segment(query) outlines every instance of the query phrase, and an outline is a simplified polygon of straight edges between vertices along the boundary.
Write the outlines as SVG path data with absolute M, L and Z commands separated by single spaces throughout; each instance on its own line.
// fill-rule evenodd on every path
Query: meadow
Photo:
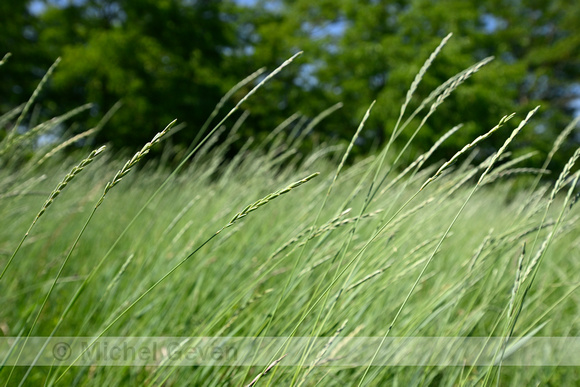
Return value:
M 15 346 L 4 354 L 0 378 L 6 385 L 374 385 L 572 385 L 578 377 L 578 368 L 553 365 L 535 366 L 484 365 L 444 366 L 434 360 L 423 365 L 375 365 L 382 341 L 392 337 L 438 337 L 513 338 L 515 343 L 537 337 L 575 337 L 578 333 L 580 231 L 575 189 L 580 175 L 574 167 L 580 152 L 575 153 L 563 170 L 550 170 L 550 162 L 578 121 L 563 129 L 540 170 L 525 165 L 531 154 L 512 156 L 510 142 L 534 120 L 533 111 L 522 117 L 507 113 L 448 160 L 431 159 L 436 147 L 462 128 L 450 128 L 430 150 L 414 158 L 392 144 L 402 131 L 418 131 L 450 93 L 487 63 L 483 61 L 461 72 L 440 87 L 413 112 L 406 111 L 415 89 L 446 40 L 421 68 L 410 89 L 389 142 L 371 156 L 348 158 L 373 108 L 373 101 L 348 145 L 324 144 L 307 156 L 298 151 L 300 143 L 312 127 L 288 129 L 292 119 L 282 123 L 263 142 L 240 138 L 236 131 L 244 124 L 243 103 L 286 66 L 292 66 L 291 59 L 268 75 L 228 113 L 217 106 L 202 138 L 173 170 L 161 157 L 148 158 L 153 147 L 163 155 L 164 140 L 171 135 L 172 122 L 131 158 L 102 149 L 82 148 L 65 158 L 62 148 L 79 138 L 38 146 L 36 139 L 67 118 L 62 117 L 38 124 L 24 133 L 9 132 L 0 145 L 0 211 L 2 222 L 0 229 L 0 330 L 16 344 L 34 337 L 192 337 L 321 338 L 330 345 L 340 338 L 378 338 L 378 346 L 366 349 L 365 363 L 337 365 L 318 348 L 299 354 L 298 364 L 286 365 L 284 356 L 295 349 L 284 344 L 260 351 L 270 365 L 177 366 L 160 362 L 157 366 L 27 365 L 11 366 L 9 360 L 27 356 Z M 34 102 L 35 95 L 27 104 L 0 117 L 2 128 L 17 127 Z M 480 143 L 491 135 L 505 139 L 504 145 L 484 160 L 476 162 Z M 232 141 L 248 142 L 235 157 L 226 154 Z M 259 74 L 255 73 L 240 84 L 251 84 Z M 495 348 L 500 353 L 509 352 L 508 345 Z M 340 364 L 340 346 L 332 356 Z

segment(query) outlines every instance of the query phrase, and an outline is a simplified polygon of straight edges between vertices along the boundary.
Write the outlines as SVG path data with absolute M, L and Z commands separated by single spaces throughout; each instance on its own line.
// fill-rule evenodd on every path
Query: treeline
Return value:
M 451 95 L 416 136 L 411 153 L 429 148 L 445 131 L 463 122 L 463 128 L 440 148 L 443 157 L 495 124 L 501 116 L 514 112 L 523 113 L 538 105 L 543 106 L 527 131 L 522 134 L 515 147 L 517 152 L 539 150 L 538 160 L 542 160 L 554 139 L 573 118 L 580 96 L 580 2 L 491 0 L 472 2 L 457 0 L 370 1 L 334 0 L 221 1 L 201 0 L 5 0 L 0 3 L 0 56 L 9 51 L 14 55 L 0 70 L 0 114 L 24 103 L 57 56 L 63 58 L 40 97 L 31 117 L 52 117 L 91 101 L 95 106 L 78 122 L 93 126 L 120 100 L 122 106 L 93 140 L 123 147 L 139 147 L 174 118 L 188 125 L 171 138 L 176 149 L 188 147 L 219 100 L 233 85 L 262 66 L 272 69 L 301 49 L 306 53 L 243 106 L 250 112 L 241 135 L 263 138 L 282 121 L 298 111 L 301 115 L 287 129 L 303 125 L 339 101 L 344 106 L 325 118 L 307 138 L 311 145 L 333 139 L 349 139 L 370 102 L 378 100 L 360 141 L 357 151 L 368 151 L 385 142 L 390 136 L 411 81 L 429 54 L 449 32 L 455 34 L 424 77 L 411 104 L 410 111 L 448 78 L 491 55 L 494 60 Z M 578 133 L 572 135 L 555 162 L 561 163 L 580 142 Z M 480 153 L 483 158 L 504 139 L 497 135 Z M 396 143 L 403 145 L 413 131 L 401 135 Z M 75 126 L 63 128 L 74 133 L 88 128 Z M 234 100 L 248 91 L 247 87 L 239 91 Z

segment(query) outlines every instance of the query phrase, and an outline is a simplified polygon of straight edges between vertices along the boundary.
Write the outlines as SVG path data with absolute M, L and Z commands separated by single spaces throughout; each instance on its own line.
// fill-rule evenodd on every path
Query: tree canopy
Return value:
M 421 65 L 446 34 L 455 34 L 423 78 L 411 107 L 454 74 L 491 55 L 496 59 L 457 90 L 429 121 L 413 143 L 416 151 L 427 148 L 451 127 L 463 122 L 464 127 L 441 151 L 447 153 L 495 124 L 498 118 L 513 111 L 522 113 L 538 105 L 542 106 L 533 130 L 529 130 L 519 139 L 518 148 L 546 151 L 550 142 L 571 120 L 580 95 L 580 4 L 561 0 L 543 1 L 487 0 L 475 3 L 456 0 L 428 0 L 359 2 L 350 0 L 294 1 L 130 0 L 25 1 L 7 0 L 0 5 L 2 28 L 0 51 L 14 53 L 10 62 L 0 69 L 1 108 L 5 111 L 24 102 L 51 63 L 59 56 L 63 58 L 40 102 L 46 114 L 60 114 L 85 102 L 95 103 L 87 122 L 96 122 L 119 100 L 124 104 L 98 136 L 97 142 L 111 142 L 119 147 L 139 146 L 174 117 L 189 125 L 177 135 L 175 142 L 188 145 L 223 94 L 234 84 L 263 65 L 271 69 L 299 50 L 306 52 L 296 64 L 288 68 L 245 106 L 251 113 L 245 134 L 264 136 L 287 117 L 298 111 L 308 120 L 339 101 L 344 105 L 320 124 L 312 138 L 349 138 L 370 102 L 378 100 L 359 148 L 367 150 L 385 141 L 391 133 L 407 90 Z M 403 142 L 411 133 L 400 136 Z

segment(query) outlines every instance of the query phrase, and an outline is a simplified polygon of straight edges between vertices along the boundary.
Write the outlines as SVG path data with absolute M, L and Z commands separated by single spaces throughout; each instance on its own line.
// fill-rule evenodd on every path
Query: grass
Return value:
M 533 117 L 534 110 L 525 117 L 506 116 L 447 160 L 430 160 L 435 148 L 461 128 L 452 127 L 432 149 L 406 164 L 408 143 L 397 152 L 394 141 L 403 130 L 419 130 L 453 90 L 489 62 L 489 58 L 449 79 L 409 114 L 406 109 L 420 80 L 450 37 L 446 37 L 428 59 L 411 86 L 391 138 L 380 153 L 349 163 L 349 154 L 373 106 L 366 113 L 347 148 L 332 144 L 300 158 L 299 143 L 303 135 L 294 136 L 285 128 L 298 117 L 289 117 L 263 142 L 228 159 L 225 155 L 246 115 L 242 114 L 236 123 L 229 120 L 258 89 L 291 62 L 293 57 L 267 76 L 218 123 L 213 124 L 230 92 L 210 115 L 199 141 L 174 171 L 146 155 L 174 124 L 170 125 L 127 162 L 99 148 L 81 161 L 59 156 L 71 140 L 36 150 L 30 159 L 24 156 L 37 136 L 73 117 L 86 106 L 17 134 L 13 131 L 1 144 L 0 215 L 6 227 L 0 227 L 0 300 L 0 328 L 4 337 L 58 336 L 255 337 L 267 344 L 269 337 L 289 338 L 252 355 L 270 360 L 261 366 L 177 367 L 168 365 L 120 367 L 70 366 L 1 367 L 0 378 L 6 385 L 124 385 L 128 384 L 201 385 L 387 385 L 570 384 L 577 379 L 577 368 L 552 366 L 516 367 L 506 365 L 449 367 L 432 364 L 421 366 L 373 366 L 387 337 L 517 337 L 578 335 L 578 285 L 580 237 L 575 199 L 577 152 L 562 171 L 554 171 L 555 183 L 539 179 L 575 124 L 564 129 L 541 169 L 526 168 L 527 155 L 511 159 L 510 143 Z M 356 366 L 334 366 L 324 358 L 339 337 L 377 337 L 366 361 Z M 286 366 L 293 337 L 326 337 L 329 341 L 322 351 L 308 347 L 297 354 L 298 366 Z M 491 135 L 505 139 L 504 146 L 482 163 L 474 163 L 471 156 L 480 142 Z M 37 91 L 28 103 L 0 118 L 1 124 L 21 123 L 34 102 Z M 332 106 L 306 127 L 308 132 L 341 105 Z M 229 130 L 228 141 L 219 145 L 214 134 Z M 252 81 L 264 71 L 259 70 L 234 88 Z M 417 128 L 410 128 L 414 117 L 423 117 Z M 507 346 L 499 345 L 496 354 L 510 352 Z M 12 357 L 26 356 L 15 349 Z M 510 132 L 511 119 L 519 121 Z

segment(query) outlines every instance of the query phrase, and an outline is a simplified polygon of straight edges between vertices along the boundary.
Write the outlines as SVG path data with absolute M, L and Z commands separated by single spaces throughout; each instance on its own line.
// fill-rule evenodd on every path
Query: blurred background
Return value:
M 270 71 L 299 50 L 305 53 L 242 107 L 250 113 L 239 133 L 244 137 L 263 138 L 293 113 L 301 114 L 287 129 L 299 128 L 339 101 L 345 105 L 323 120 L 304 141 L 305 152 L 327 141 L 349 141 L 371 101 L 378 100 L 356 149 L 360 153 L 369 153 L 385 142 L 392 131 L 408 89 L 416 73 L 444 36 L 451 32 L 455 34 L 423 79 L 410 108 L 416 107 L 424 97 L 450 77 L 490 55 L 496 59 L 465 83 L 442 105 L 413 142 L 409 157 L 430 147 L 445 131 L 462 122 L 465 126 L 440 148 L 440 157 L 448 156 L 479 134 L 494 126 L 501 116 L 514 112 L 524 114 L 540 103 L 541 109 L 514 146 L 515 153 L 538 149 L 537 163 L 542 162 L 554 139 L 580 111 L 580 2 L 559 0 L 546 1 L 492 0 L 475 1 L 449 0 L 382 1 L 324 0 L 269 1 L 251 0 L 219 1 L 205 0 L 1 0 L 0 5 L 0 56 L 11 51 L 12 58 L 0 69 L 0 114 L 26 102 L 45 73 L 59 55 L 63 60 L 40 95 L 32 117 L 47 118 L 64 113 L 86 102 L 95 103 L 92 109 L 61 130 L 74 134 L 95 125 L 119 100 L 123 105 L 92 141 L 110 143 L 119 148 L 139 148 L 174 118 L 188 125 L 171 138 L 172 154 L 179 155 L 189 146 L 221 97 L 235 84 L 262 66 Z M 580 141 L 577 130 L 554 159 L 557 168 L 563 165 Z M 481 154 L 483 158 L 504 141 L 504 136 L 495 136 Z M 402 146 L 413 130 L 406 131 L 395 145 Z M 239 90 L 232 103 L 240 99 L 253 85 Z

